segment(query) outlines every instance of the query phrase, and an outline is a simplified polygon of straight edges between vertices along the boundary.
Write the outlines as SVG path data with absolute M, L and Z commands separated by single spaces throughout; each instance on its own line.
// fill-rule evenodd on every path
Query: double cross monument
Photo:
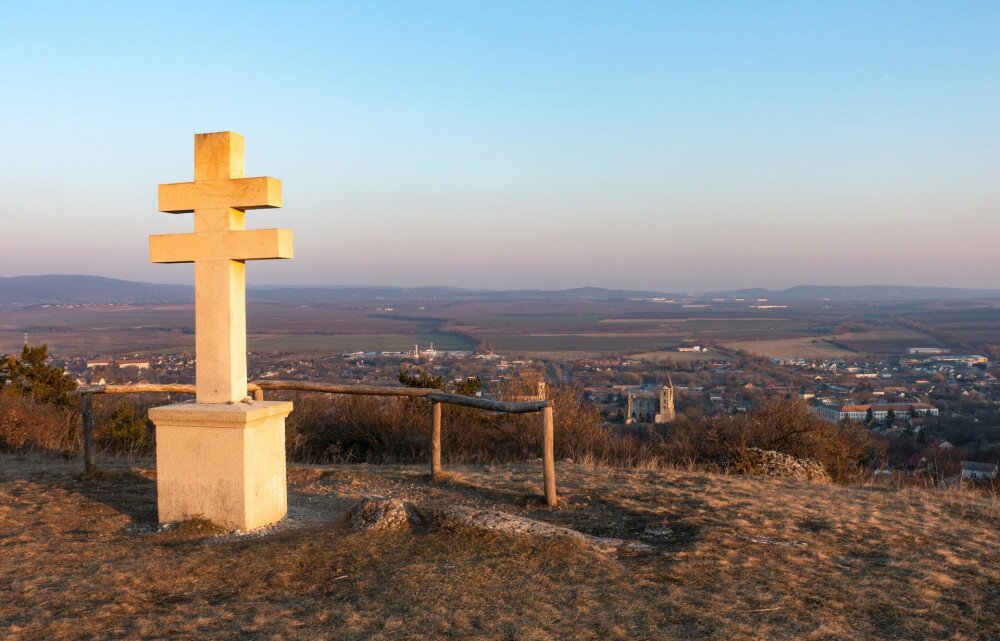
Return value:
M 246 209 L 281 208 L 281 182 L 269 177 L 246 178 L 244 172 L 244 137 L 231 131 L 195 135 L 195 181 L 159 185 L 159 210 L 168 213 L 194 213 L 194 233 L 150 236 L 151 263 L 195 263 L 196 402 L 170 405 L 149 410 L 156 429 L 158 515 L 161 523 L 197 518 L 245 531 L 282 520 L 287 511 L 284 420 L 293 408 L 290 402 L 251 401 L 247 397 L 245 260 L 292 258 L 292 232 L 283 229 L 245 230 Z

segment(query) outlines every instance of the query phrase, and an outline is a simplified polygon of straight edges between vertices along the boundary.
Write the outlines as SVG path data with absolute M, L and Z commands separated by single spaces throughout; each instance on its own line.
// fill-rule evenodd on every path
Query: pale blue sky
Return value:
M 286 226 L 296 233 L 296 259 L 250 266 L 251 283 L 441 285 L 501 288 L 594 285 L 679 291 L 756 286 L 882 283 L 1000 287 L 1000 2 L 713 2 L 198 3 L 0 2 L 0 274 L 85 273 L 164 282 L 190 282 L 189 266 L 148 265 L 146 235 L 191 230 L 191 217 L 156 212 L 156 184 L 190 180 L 193 133 L 231 129 L 247 136 L 247 173 L 283 179 L 285 209 L 249 214 L 250 227 Z

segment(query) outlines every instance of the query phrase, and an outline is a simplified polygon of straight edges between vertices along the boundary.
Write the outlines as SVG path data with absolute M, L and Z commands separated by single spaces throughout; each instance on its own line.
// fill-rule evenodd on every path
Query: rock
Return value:
M 620 550 L 630 552 L 649 550 L 650 546 L 639 542 L 589 535 L 568 528 L 499 511 L 480 509 L 462 506 L 449 506 L 435 511 L 433 516 L 437 522 L 444 525 L 457 525 L 485 531 L 546 538 L 558 538 L 571 540 L 602 553 L 613 553 Z
M 409 529 L 412 521 L 416 520 L 415 514 L 411 507 L 399 499 L 371 498 L 364 498 L 350 509 L 347 515 L 348 524 L 354 531 L 392 531 Z
M 572 529 L 495 510 L 480 509 L 463 506 L 449 506 L 426 512 L 398 499 L 376 498 L 364 498 L 348 511 L 346 521 L 350 528 L 356 531 L 398 531 L 409 530 L 415 524 L 423 524 L 422 514 L 438 525 L 456 525 L 484 531 L 535 537 L 568 539 L 601 553 L 630 552 L 640 552 L 652 549 L 649 545 L 640 542 L 588 535 Z
M 760 475 L 779 478 L 789 478 L 806 481 L 821 482 L 825 483 L 830 482 L 830 478 L 823 465 L 811 459 L 800 459 L 775 451 L 756 448 L 749 448 L 744 452 L 737 455 L 727 463 L 730 471 L 749 475 Z
M 649 525 L 644 528 L 644 535 L 657 541 L 668 541 L 674 538 L 675 532 L 669 527 L 663 526 Z

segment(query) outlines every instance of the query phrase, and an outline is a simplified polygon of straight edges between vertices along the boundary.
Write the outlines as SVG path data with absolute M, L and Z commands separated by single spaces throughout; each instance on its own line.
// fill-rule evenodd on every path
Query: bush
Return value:
M 296 405 L 286 424 L 286 440 L 289 457 L 294 460 L 320 462 L 415 462 L 428 460 L 431 418 L 429 405 L 425 400 L 408 398 L 298 394 L 289 397 Z M 539 456 L 541 452 L 541 420 L 538 414 L 507 415 L 470 408 L 447 405 L 443 409 L 442 451 L 447 459 L 474 463 L 521 461 Z M 604 456 L 610 452 L 609 432 L 595 407 L 582 405 L 575 391 L 569 388 L 556 388 L 553 393 L 557 456 L 574 458 Z
M 295 402 L 295 408 L 286 421 L 286 446 L 290 459 L 307 462 L 377 462 L 394 461 L 405 462 L 421 460 L 426 456 L 430 417 L 428 403 L 410 398 L 301 394 L 293 394 L 288 397 Z
M 29 451 L 45 451 L 67 455 L 79 451 L 81 443 L 79 429 L 79 414 L 68 407 L 32 402 L 30 398 L 11 388 L 0 389 L 0 451 L 11 453 Z
M 867 463 L 881 459 L 884 455 L 884 444 L 862 427 L 852 424 L 833 424 L 810 413 L 806 405 L 799 401 L 773 401 L 767 403 L 758 410 L 745 415 L 717 418 L 710 421 L 700 435 L 689 435 L 689 446 L 694 458 L 703 462 L 722 462 L 742 458 L 749 448 L 775 451 L 800 459 L 811 459 L 821 464 L 834 481 L 843 482 L 854 480 L 863 475 Z
M 556 457 L 620 467 L 645 467 L 699 465 L 724 467 L 746 459 L 751 448 L 775 451 L 800 459 L 811 459 L 821 464 L 834 482 L 847 482 L 860 478 L 868 462 L 884 458 L 883 443 L 858 426 L 832 424 L 811 414 L 802 402 L 772 402 L 747 415 L 694 420 L 682 415 L 671 425 L 650 427 L 644 432 L 606 426 L 595 406 L 582 402 L 579 391 L 569 386 L 549 389 L 554 408 Z M 430 407 L 426 400 L 416 398 L 305 394 L 284 395 L 296 405 L 286 422 L 286 444 L 289 461 L 323 463 L 412 463 L 429 461 Z M 538 414 L 509 415 L 446 404 L 443 410 L 443 455 L 447 461 L 472 463 L 515 462 L 539 458 L 541 451 L 541 420 Z M 9 388 L 0 393 L 0 451 L 39 449 L 70 453 L 80 450 L 79 414 L 68 407 L 38 403 Z M 163 403 L 162 396 L 125 398 L 94 396 L 96 439 L 104 449 L 119 453 L 151 455 L 154 449 L 145 410 Z
M 865 464 L 884 455 L 880 442 L 862 428 L 850 425 L 834 425 L 811 414 L 802 402 L 772 402 L 747 415 L 692 422 L 683 416 L 676 423 L 643 433 L 619 431 L 604 424 L 596 407 L 582 403 L 577 390 L 565 386 L 549 390 L 554 407 L 556 457 L 623 467 L 704 464 L 726 467 L 727 462 L 744 460 L 749 449 L 772 450 L 800 459 L 811 459 L 821 464 L 834 481 L 847 482 L 863 475 Z M 430 407 L 423 399 L 301 394 L 291 396 L 296 408 L 287 420 L 286 435 L 289 459 L 310 462 L 423 462 L 429 459 Z M 537 458 L 541 451 L 540 417 L 536 414 L 508 415 L 457 406 L 444 406 L 442 445 L 445 460 L 470 463 L 514 462 Z
M 133 454 L 143 452 L 148 441 L 149 426 L 145 414 L 139 414 L 134 406 L 124 399 L 111 413 L 98 432 L 98 436 L 105 447 L 120 452 Z
M 47 346 L 31 347 L 25 343 L 20 356 L 11 355 L 0 359 L 0 389 L 19 393 L 32 401 L 65 406 L 69 404 L 68 393 L 77 387 L 75 381 L 62 369 L 49 364 Z

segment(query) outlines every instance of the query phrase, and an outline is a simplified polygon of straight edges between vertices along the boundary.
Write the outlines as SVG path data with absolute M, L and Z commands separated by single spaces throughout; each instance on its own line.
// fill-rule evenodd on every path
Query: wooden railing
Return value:
M 248 395 L 255 400 L 264 400 L 264 391 L 288 391 L 375 396 L 402 396 L 428 399 L 431 404 L 432 428 L 430 444 L 432 478 L 438 478 L 442 472 L 441 455 L 442 405 L 449 404 L 510 414 L 540 413 L 541 422 L 544 498 L 550 507 L 558 504 L 556 487 L 554 457 L 554 428 L 552 401 L 544 400 L 517 403 L 496 401 L 443 392 L 439 390 L 407 387 L 329 384 L 316 382 L 280 381 L 258 381 L 247 384 Z M 94 444 L 94 416 L 92 395 L 97 394 L 126 394 L 163 393 L 196 395 L 195 386 L 182 384 L 114 384 L 90 386 L 77 389 L 75 393 L 80 395 L 85 467 L 88 472 L 96 470 L 96 452 Z

